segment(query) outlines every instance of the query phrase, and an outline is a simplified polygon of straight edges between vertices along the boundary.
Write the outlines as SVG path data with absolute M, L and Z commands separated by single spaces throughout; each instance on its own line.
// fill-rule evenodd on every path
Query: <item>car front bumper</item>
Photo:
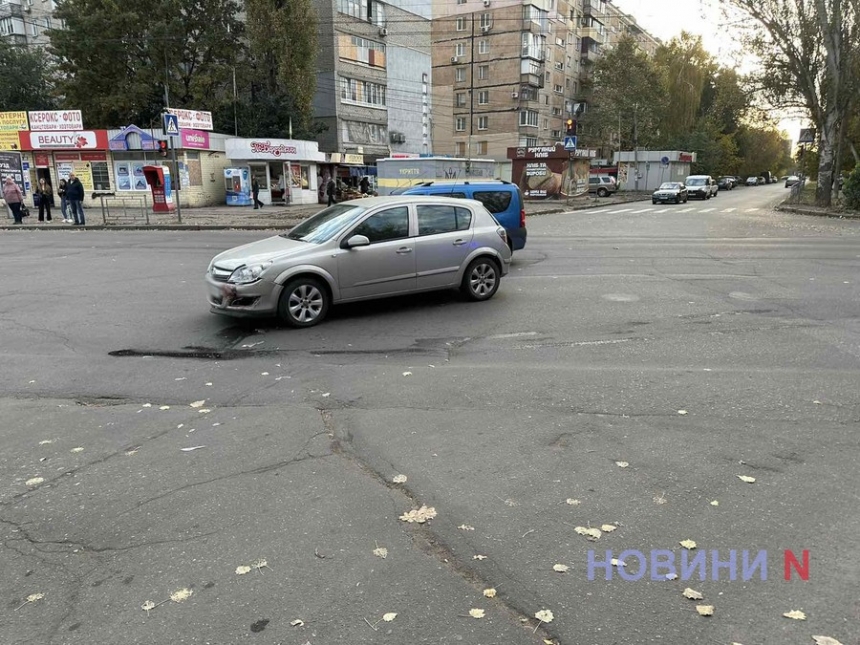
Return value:
M 208 302 L 212 313 L 237 317 L 260 317 L 271 316 L 277 314 L 278 302 L 281 291 L 281 286 L 267 280 L 261 280 L 248 284 L 232 284 L 215 280 L 211 274 L 207 273 L 205 277 Z
M 709 195 L 710 191 L 706 189 L 697 190 L 692 190 L 688 191 L 688 196 L 691 197 L 701 198 L 704 199 Z
M 679 194 L 663 194 L 661 195 L 652 195 L 652 201 L 665 202 L 672 202 L 681 198 Z

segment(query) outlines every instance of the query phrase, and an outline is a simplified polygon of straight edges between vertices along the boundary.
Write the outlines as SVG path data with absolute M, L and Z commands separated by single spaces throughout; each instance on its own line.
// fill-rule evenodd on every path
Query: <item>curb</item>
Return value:
M 775 208 L 781 212 L 803 215 L 808 216 L 821 217 L 837 219 L 860 219 L 860 213 L 855 214 L 849 213 L 843 213 L 832 211 L 824 211 L 781 204 Z

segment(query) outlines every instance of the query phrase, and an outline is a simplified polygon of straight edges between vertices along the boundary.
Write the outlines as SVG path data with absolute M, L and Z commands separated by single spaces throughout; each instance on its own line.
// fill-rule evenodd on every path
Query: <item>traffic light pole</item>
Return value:
M 179 180 L 179 175 L 177 161 L 175 142 L 175 137 L 171 136 L 169 138 L 169 142 L 171 153 L 171 159 L 173 167 L 177 174 L 176 175 L 171 183 L 171 187 L 176 205 L 176 209 L 178 221 L 178 224 L 182 225 L 181 208 L 179 198 L 179 193 L 177 183 Z

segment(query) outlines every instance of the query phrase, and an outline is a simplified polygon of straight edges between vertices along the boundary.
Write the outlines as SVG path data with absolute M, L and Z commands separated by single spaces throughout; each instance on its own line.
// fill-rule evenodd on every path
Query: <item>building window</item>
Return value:
M 338 11 L 343 14 L 381 26 L 384 26 L 384 6 L 375 0 L 338 0 Z
M 456 106 L 459 107 L 465 107 L 466 105 L 466 94 L 463 92 L 461 92 L 456 94 Z
M 488 116 L 480 116 L 478 119 L 478 129 L 481 130 L 487 130 L 488 128 Z
M 464 82 L 466 79 L 466 67 L 457 67 L 455 73 L 455 80 L 458 82 Z
M 552 115 L 555 116 L 560 116 L 561 114 L 561 109 L 558 107 L 553 107 L 552 110 Z
M 480 24 L 482 28 L 491 26 L 491 15 L 488 13 L 481 13 Z
M 486 155 L 487 153 L 488 145 L 486 141 L 476 142 L 475 149 L 475 154 L 480 155 Z
M 341 100 L 345 102 L 349 102 L 376 107 L 384 107 L 386 104 L 386 87 L 375 83 L 348 78 L 341 77 Z
M 548 130 L 549 128 L 549 119 L 547 118 L 543 118 L 542 121 L 542 129 L 544 130 Z
M 457 43 L 455 46 L 455 56 L 460 57 L 464 56 L 465 50 L 465 44 L 461 42 L 462 43 Z
M 484 105 L 488 104 L 489 102 L 489 91 L 487 90 L 483 90 L 479 92 L 479 104 Z
M 489 65 L 482 65 L 478 67 L 478 78 L 482 80 L 488 79 L 489 75 Z
M 561 130 L 553 130 L 552 133 L 552 137 L 557 140 L 561 140 Z
M 385 68 L 386 64 L 385 55 L 385 45 L 380 43 L 359 37 L 347 34 L 339 34 L 339 56 L 344 59 L 369 65 L 373 67 Z
M 456 131 L 461 132 L 465 131 L 466 129 L 466 118 L 464 117 L 457 117 L 456 120 Z
M 479 40 L 478 46 L 478 50 L 480 54 L 485 54 L 489 53 L 489 41 L 485 39 L 481 39 L 483 40 Z
M 524 126 L 537 127 L 539 119 L 539 112 L 532 110 L 525 110 L 520 112 L 519 119 L 519 125 Z
M 93 186 L 95 190 L 102 191 L 106 191 L 110 190 L 110 179 L 108 167 L 108 163 L 105 161 L 94 161 L 90 163 Z
M 465 31 L 466 27 L 466 22 L 464 17 L 458 17 L 456 20 L 456 31 Z
M 460 157 L 464 157 L 465 155 L 465 143 L 463 142 L 457 142 L 455 145 L 455 152 L 456 156 Z
M 344 120 L 342 123 L 342 129 L 343 141 L 346 143 L 388 145 L 388 133 L 386 125 L 355 121 L 348 121 Z
M 560 85 L 559 84 L 555 84 L 554 87 L 554 92 L 559 94 L 563 93 L 563 87 Z
M 466 4 L 467 0 L 457 0 L 457 5 L 461 5 Z

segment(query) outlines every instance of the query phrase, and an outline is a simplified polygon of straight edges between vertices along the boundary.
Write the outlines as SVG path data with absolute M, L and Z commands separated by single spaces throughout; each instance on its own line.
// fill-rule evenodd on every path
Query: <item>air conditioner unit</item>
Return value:
M 516 99 L 520 97 L 519 96 L 518 92 L 514 91 L 512 92 L 511 93 L 511 97 L 512 99 Z
M 384 27 L 379 29 L 379 35 L 382 37 L 384 37 L 388 35 L 388 29 Z
M 483 0 L 483 6 L 486 7 L 490 7 L 491 5 L 491 0 Z
M 459 60 L 460 59 L 456 56 L 454 56 L 451 58 L 451 62 L 453 63 L 457 63 Z
M 485 25 L 481 27 L 481 30 L 484 35 L 485 34 L 489 33 L 491 26 L 489 25 Z

